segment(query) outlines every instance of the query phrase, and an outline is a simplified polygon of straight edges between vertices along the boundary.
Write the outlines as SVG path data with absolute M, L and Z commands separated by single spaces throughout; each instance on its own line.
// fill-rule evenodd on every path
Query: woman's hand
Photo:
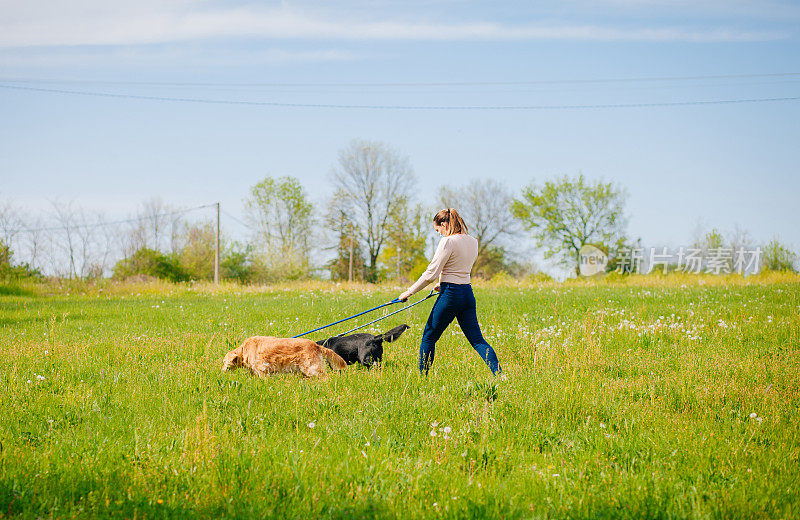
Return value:
M 406 302 L 411 295 L 408 291 L 404 291 L 398 298 L 399 300 L 403 302 Z

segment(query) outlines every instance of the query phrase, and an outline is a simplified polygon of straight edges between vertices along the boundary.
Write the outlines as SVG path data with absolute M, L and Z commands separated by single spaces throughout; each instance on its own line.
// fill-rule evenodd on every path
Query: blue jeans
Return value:
M 477 319 L 475 298 L 470 284 L 456 284 L 443 281 L 440 285 L 440 293 L 431 311 L 423 332 L 420 349 L 419 366 L 420 372 L 426 375 L 434 360 L 436 342 L 455 317 L 469 342 L 485 362 L 493 374 L 498 375 L 501 370 L 496 353 L 483 337 Z

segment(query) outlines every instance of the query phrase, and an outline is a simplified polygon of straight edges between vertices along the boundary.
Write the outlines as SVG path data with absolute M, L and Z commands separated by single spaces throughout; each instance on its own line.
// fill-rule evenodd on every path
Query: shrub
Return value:
M 778 239 L 774 238 L 770 243 L 766 245 L 764 250 L 763 269 L 773 271 L 789 271 L 796 272 L 795 263 L 797 260 L 798 256 L 786 246 L 780 243 Z
M 114 278 L 123 279 L 138 275 L 142 275 L 151 276 L 175 282 L 188 280 L 188 275 L 180 265 L 179 259 L 173 255 L 168 256 L 154 250 L 146 248 L 141 248 L 129 257 L 119 261 L 114 268 Z
M 531 274 L 527 276 L 529 283 L 547 283 L 555 281 L 553 277 L 546 273 L 542 271 L 538 271 Z
M 24 263 L 13 265 L 13 253 L 9 245 L 0 238 L 0 279 L 38 278 L 42 276 L 40 270 L 30 267 L 28 263 Z
M 220 263 L 220 277 L 229 280 L 233 280 L 243 284 L 253 282 L 254 270 L 249 258 L 249 249 L 240 249 L 232 248 L 226 252 Z

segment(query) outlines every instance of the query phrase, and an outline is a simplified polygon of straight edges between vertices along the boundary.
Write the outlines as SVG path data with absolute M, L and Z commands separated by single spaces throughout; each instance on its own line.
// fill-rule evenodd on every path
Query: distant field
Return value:
M 800 276 L 766 275 L 748 278 L 636 277 L 621 282 L 478 285 L 479 319 L 509 378 L 497 383 L 454 324 L 441 339 L 431 376 L 422 380 L 416 372 L 419 338 L 432 300 L 380 323 L 375 332 L 406 322 L 413 328 L 387 349 L 382 369 L 351 368 L 322 380 L 304 380 L 293 374 L 258 380 L 243 371 L 221 374 L 221 356 L 251 334 L 289 336 L 395 298 L 398 288 L 315 283 L 256 288 L 156 284 L 124 285 L 3 286 L 0 302 L 0 517 L 227 518 L 242 517 L 348 518 L 800 518 Z

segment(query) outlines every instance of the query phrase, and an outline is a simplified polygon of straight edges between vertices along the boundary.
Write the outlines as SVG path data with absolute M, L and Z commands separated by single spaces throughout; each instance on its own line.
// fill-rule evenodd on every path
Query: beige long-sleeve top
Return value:
M 438 245 L 433 258 L 426 270 L 420 277 L 408 290 L 409 295 L 415 294 L 433 281 L 448 282 L 459 284 L 465 284 L 470 283 L 470 273 L 478 252 L 478 240 L 466 234 L 453 234 L 442 238 Z

